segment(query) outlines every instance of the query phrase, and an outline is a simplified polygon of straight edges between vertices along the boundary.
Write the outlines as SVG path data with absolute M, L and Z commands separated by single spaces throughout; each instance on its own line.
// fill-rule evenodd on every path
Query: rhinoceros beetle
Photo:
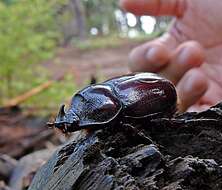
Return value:
M 65 109 L 65 105 L 61 106 L 58 114 L 54 122 L 47 125 L 54 126 L 65 133 L 72 132 L 83 129 L 97 129 L 117 121 L 121 121 L 129 119 L 137 120 L 138 119 L 143 119 L 158 115 L 164 115 L 176 112 L 177 98 L 177 94 L 174 85 L 169 81 L 153 73 L 135 73 L 137 74 L 132 74 L 114 78 L 99 84 L 90 85 L 82 90 L 75 94 L 71 101 L 71 104 L 67 112 Z

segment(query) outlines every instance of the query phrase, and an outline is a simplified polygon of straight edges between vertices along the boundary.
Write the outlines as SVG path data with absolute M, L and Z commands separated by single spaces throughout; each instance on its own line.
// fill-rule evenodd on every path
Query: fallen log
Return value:
M 30 184 L 34 175 L 39 168 L 47 161 L 54 151 L 54 147 L 53 149 L 46 149 L 34 152 L 23 157 L 19 160 L 16 166 L 17 167 L 14 167 L 9 180 L 9 187 L 13 189 L 14 190 L 22 190 L 27 188 Z
M 63 79 L 65 74 L 64 73 L 61 75 L 56 76 L 53 80 L 50 80 L 39 85 L 40 86 L 35 87 L 32 89 L 28 91 L 23 94 L 16 97 L 12 99 L 7 101 L 3 104 L 3 108 L 8 108 L 15 107 L 24 102 L 30 98 L 49 88 L 55 83 L 53 82 L 59 81 Z
M 82 190 L 110 190 L 129 189 L 135 190 L 139 189 L 143 190 L 147 189 L 158 190 L 198 190 L 202 189 L 213 190 L 218 190 L 222 188 L 222 103 L 204 112 L 198 113 L 186 113 L 179 115 L 175 115 L 172 119 L 164 118 L 154 119 L 150 121 L 146 121 L 142 124 L 136 123 L 133 125 L 146 136 L 152 139 L 154 144 L 150 143 L 140 136 L 134 133 L 129 133 L 125 124 L 116 124 L 115 126 L 96 131 L 86 135 L 82 135 L 79 139 L 75 139 L 56 151 L 49 161 L 37 172 L 31 185 L 28 190 L 64 190 L 62 189 L 71 190 L 75 189 Z
M 46 82 L 34 88 L 27 92 L 12 99 L 7 101 L 7 102 L 4 103 L 3 107 L 14 107 L 22 103 L 31 97 L 32 97 L 37 94 L 41 92 L 46 89 L 48 89 L 51 85 L 52 87 L 53 81 L 49 81 L 47 82 Z
M 17 161 L 16 160 L 12 158 L 7 155 L 4 154 L 0 154 L 0 180 L 2 180 L 7 181 L 9 178 L 13 170 L 16 166 L 17 165 Z
M 0 190 L 14 190 L 12 189 L 6 185 L 4 181 L 0 181 Z

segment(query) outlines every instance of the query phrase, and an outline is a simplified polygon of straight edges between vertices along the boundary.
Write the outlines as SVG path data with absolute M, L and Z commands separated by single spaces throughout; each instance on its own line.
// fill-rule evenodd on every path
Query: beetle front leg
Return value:
M 151 138 L 147 136 L 141 131 L 140 131 L 135 127 L 130 124 L 122 124 L 123 130 L 123 132 L 125 132 L 127 136 L 132 136 L 138 138 L 136 139 L 143 141 L 140 143 L 150 144 L 154 144 L 154 143 L 151 139 Z

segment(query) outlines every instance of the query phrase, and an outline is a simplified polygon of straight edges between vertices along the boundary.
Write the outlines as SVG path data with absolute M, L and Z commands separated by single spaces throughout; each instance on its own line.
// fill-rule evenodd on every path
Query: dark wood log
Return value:
M 6 185 L 4 181 L 0 181 L 0 190 L 13 190 L 11 188 Z
M 124 124 L 117 124 L 112 127 L 108 127 L 102 130 L 96 131 L 87 135 L 82 135 L 79 139 L 75 139 L 56 151 L 47 164 L 40 169 L 34 178 L 29 190 L 71 190 L 75 189 L 80 190 L 114 190 L 126 189 L 135 190 L 139 189 L 158 190 L 218 190 L 222 188 L 222 104 L 219 104 L 206 111 L 199 113 L 185 113 L 180 115 L 176 115 L 172 118 L 159 118 L 139 123 L 131 123 L 141 134 L 135 133 L 128 129 L 129 126 Z M 151 138 L 154 144 L 151 143 L 143 137 Z
M 16 160 L 12 158 L 7 155 L 3 154 L 0 154 L 0 180 L 2 180 L 7 181 L 13 170 L 17 164 L 17 161 Z
M 2 125 L 1 129 L 0 140 L 0 152 L 8 155 L 15 158 L 19 158 L 28 153 L 32 150 L 35 149 L 41 149 L 45 147 L 45 143 L 48 139 L 52 139 L 54 132 L 53 130 L 47 130 L 44 128 L 34 128 L 36 129 L 20 126 L 12 128 L 8 127 L 3 127 Z
M 52 155 L 55 150 L 55 148 L 51 149 L 48 149 L 37 151 L 33 153 L 27 155 L 21 158 L 18 162 L 16 166 L 17 167 L 14 167 L 9 180 L 9 186 L 14 190 L 22 190 L 27 188 L 30 184 L 36 172 Z

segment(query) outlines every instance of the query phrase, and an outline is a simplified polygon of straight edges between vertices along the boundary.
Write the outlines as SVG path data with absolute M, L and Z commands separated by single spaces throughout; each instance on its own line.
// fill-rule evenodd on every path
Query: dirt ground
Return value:
M 120 47 L 110 48 L 97 49 L 93 50 L 81 50 L 71 47 L 67 47 L 60 50 L 54 60 L 46 63 L 46 67 L 53 71 L 57 75 L 64 73 L 68 73 L 73 75 L 76 84 L 81 87 L 87 83 L 90 79 L 92 75 L 96 77 L 99 81 L 124 74 L 129 73 L 128 62 L 128 55 L 131 50 L 139 44 L 138 42 L 124 42 Z

